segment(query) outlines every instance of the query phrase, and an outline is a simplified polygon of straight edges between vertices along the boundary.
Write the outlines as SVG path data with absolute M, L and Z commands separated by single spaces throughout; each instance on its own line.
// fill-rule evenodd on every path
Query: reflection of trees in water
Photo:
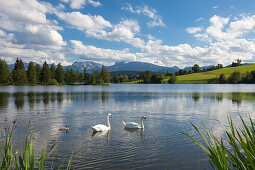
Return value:
M 223 99 L 223 93 L 216 93 L 216 98 L 218 102 L 221 102 Z
M 2 92 L 4 93 L 0 93 L 0 108 L 6 108 L 8 106 L 9 102 L 10 93 L 6 93 Z
M 50 93 L 48 92 L 43 92 L 43 102 L 46 107 L 47 107 L 48 103 L 49 105 Z
M 231 96 L 232 100 L 233 105 L 234 104 L 238 104 L 236 105 L 240 106 L 242 102 L 242 94 L 241 93 L 237 93 L 233 92 Z
M 50 95 L 50 99 L 51 103 L 55 103 L 56 99 L 56 93 L 52 92 Z
M 192 99 L 195 101 L 193 102 L 198 102 L 200 98 L 200 93 L 194 92 L 196 93 L 192 93 Z
M 36 93 L 34 92 L 28 92 L 27 94 L 29 105 L 32 109 L 34 106 L 34 105 L 36 98 Z
M 29 93 L 19 92 L 13 93 L 14 103 L 17 109 L 21 109 L 25 106 L 24 105 L 26 101 L 28 103 L 30 108 L 34 108 L 36 104 L 40 104 L 42 101 L 44 105 L 46 108 L 50 103 L 54 103 L 57 102 L 61 106 L 64 100 L 69 100 L 73 102 L 78 102 L 83 100 L 86 104 L 88 97 L 91 97 L 93 102 L 102 99 L 100 100 L 104 103 L 108 101 L 110 97 L 110 93 L 105 91 L 101 91 L 103 92 L 90 92 L 92 93 L 84 92 L 65 93 L 61 92 L 27 92 Z M 7 107 L 8 103 L 9 103 L 9 97 L 12 93 L 0 93 L 0 108 L 3 107 Z M 27 100 L 25 100 L 26 95 L 27 96 Z
M 23 108 L 24 104 L 25 93 L 23 92 L 17 92 L 13 94 L 14 100 L 15 105 L 17 109 L 18 110 Z
M 103 103 L 107 102 L 109 99 L 109 92 L 102 91 L 101 94 L 101 99 Z
M 92 99 L 93 101 L 97 101 L 99 98 L 99 92 L 92 92 Z
M 57 101 L 60 106 L 63 102 L 63 92 L 57 92 Z

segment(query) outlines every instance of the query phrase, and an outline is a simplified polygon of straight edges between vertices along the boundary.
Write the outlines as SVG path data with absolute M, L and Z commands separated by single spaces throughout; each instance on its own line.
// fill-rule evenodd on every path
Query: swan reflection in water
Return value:
M 109 143 L 110 137 L 110 130 L 106 131 L 103 131 L 99 132 L 93 131 L 92 135 L 90 136 L 95 137 L 102 137 L 106 135 L 107 135 L 107 143 Z
M 142 142 L 144 142 L 146 138 L 146 135 L 142 134 L 144 133 L 144 129 L 134 129 L 126 128 L 124 127 L 123 131 L 126 131 L 133 134 L 139 131 L 140 131 L 140 137 Z

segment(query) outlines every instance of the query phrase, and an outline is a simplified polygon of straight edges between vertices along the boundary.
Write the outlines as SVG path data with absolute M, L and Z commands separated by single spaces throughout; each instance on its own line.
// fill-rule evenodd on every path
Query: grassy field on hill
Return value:
M 235 71 L 239 71 L 243 76 L 248 70 L 249 72 L 255 70 L 255 64 L 250 64 L 252 65 L 248 65 L 236 67 L 232 67 L 215 70 L 206 72 L 189 74 L 180 76 L 177 76 L 177 80 L 175 83 L 179 84 L 184 83 L 182 84 L 188 83 L 186 84 L 191 83 L 189 84 L 195 83 L 199 84 L 200 83 L 208 83 L 208 80 L 212 79 L 217 78 L 221 75 L 219 74 L 225 74 L 226 77 L 228 77 Z M 166 83 L 169 78 L 170 77 L 165 77 L 163 82 Z

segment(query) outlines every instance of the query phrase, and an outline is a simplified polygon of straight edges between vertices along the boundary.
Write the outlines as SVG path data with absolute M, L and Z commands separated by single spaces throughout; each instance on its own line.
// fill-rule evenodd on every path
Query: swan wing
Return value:
M 127 122 L 125 126 L 125 128 L 141 128 L 141 127 L 138 123 L 132 122 Z
M 93 130 L 97 132 L 109 130 L 111 128 L 107 126 L 102 124 L 97 124 L 99 125 L 91 126 L 91 127 Z

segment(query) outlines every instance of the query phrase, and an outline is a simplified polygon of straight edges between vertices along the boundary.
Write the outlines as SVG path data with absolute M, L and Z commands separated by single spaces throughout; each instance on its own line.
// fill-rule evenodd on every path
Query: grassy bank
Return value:
M 183 83 L 184 84 L 188 83 L 186 84 L 198 83 L 196 84 L 203 83 L 208 83 L 209 80 L 217 78 L 221 75 L 219 74 L 225 74 L 226 77 L 229 77 L 234 71 L 238 71 L 242 74 L 244 74 L 248 71 L 250 72 L 254 70 L 255 70 L 255 64 L 250 64 L 252 65 L 248 65 L 236 67 L 232 67 L 226 68 L 210 71 L 200 73 L 196 73 L 179 76 L 177 76 L 177 80 L 175 83 L 179 84 Z

